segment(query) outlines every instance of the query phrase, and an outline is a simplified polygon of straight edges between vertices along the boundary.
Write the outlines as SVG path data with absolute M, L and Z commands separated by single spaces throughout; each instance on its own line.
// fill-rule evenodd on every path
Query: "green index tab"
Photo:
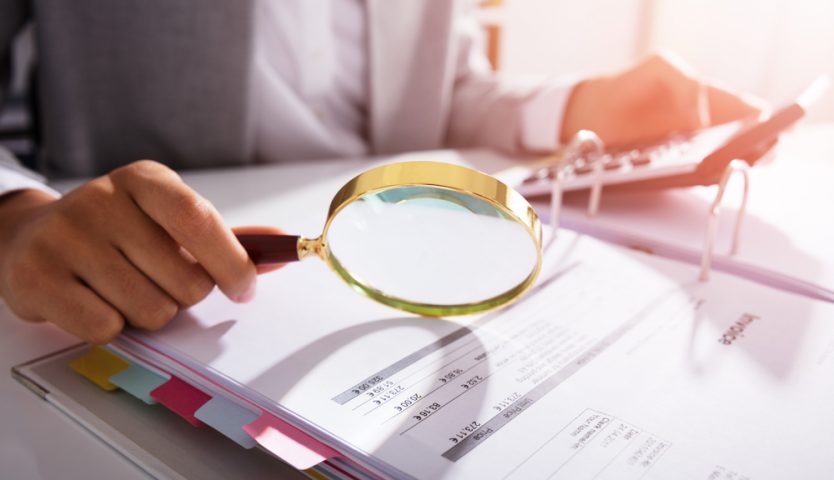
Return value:
M 158 402 L 150 396 L 150 392 L 168 381 L 169 378 L 156 373 L 145 367 L 132 362 L 128 368 L 110 377 L 109 381 L 139 399 L 148 404 L 155 404 Z

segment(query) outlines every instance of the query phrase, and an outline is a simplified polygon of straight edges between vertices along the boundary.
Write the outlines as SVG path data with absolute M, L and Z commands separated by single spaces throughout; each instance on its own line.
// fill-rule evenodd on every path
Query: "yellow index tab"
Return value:
M 92 346 L 85 354 L 71 362 L 70 366 L 73 370 L 91 381 L 103 389 L 109 391 L 115 390 L 119 387 L 109 381 L 110 377 L 128 368 L 130 364 L 120 357 L 104 348 L 97 346 Z

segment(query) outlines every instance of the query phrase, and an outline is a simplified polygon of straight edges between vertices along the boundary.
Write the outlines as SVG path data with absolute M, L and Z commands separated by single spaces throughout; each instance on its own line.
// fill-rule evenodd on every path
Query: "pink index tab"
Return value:
M 243 430 L 254 438 L 260 445 L 292 466 L 299 470 L 307 470 L 332 457 L 339 456 L 339 453 L 293 426 L 264 411 L 261 416 L 254 421 L 243 426 Z
M 150 397 L 154 399 L 195 426 L 203 426 L 202 422 L 194 416 L 196 411 L 211 399 L 209 395 L 201 391 L 176 377 L 172 376 L 169 380 L 150 392 Z

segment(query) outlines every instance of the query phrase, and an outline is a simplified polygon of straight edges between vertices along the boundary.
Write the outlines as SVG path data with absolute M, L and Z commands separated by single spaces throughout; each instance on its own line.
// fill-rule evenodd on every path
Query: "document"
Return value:
M 834 400 L 834 306 L 718 273 L 707 283 L 696 282 L 697 267 L 607 245 L 587 237 L 562 232 L 546 258 L 540 282 L 520 301 L 506 309 L 476 317 L 451 320 L 410 317 L 361 297 L 315 261 L 288 266 L 279 274 L 262 277 L 256 302 L 236 306 L 217 293 L 181 315 L 166 329 L 153 333 L 129 332 L 115 346 L 153 358 L 162 368 L 237 402 L 250 402 L 294 423 L 361 465 L 382 475 L 421 478 L 669 479 L 742 479 L 829 478 L 834 466 L 828 445 L 834 433 L 834 417 L 826 413 Z

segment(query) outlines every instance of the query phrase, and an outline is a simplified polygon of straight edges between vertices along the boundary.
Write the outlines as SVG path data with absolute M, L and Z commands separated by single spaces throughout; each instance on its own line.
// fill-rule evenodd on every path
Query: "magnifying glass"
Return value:
M 493 177 L 463 166 L 433 162 L 403 162 L 381 166 L 360 174 L 343 186 L 333 198 L 321 236 L 312 239 L 291 235 L 238 233 L 237 237 L 256 266 L 284 263 L 317 256 L 355 290 L 385 305 L 425 316 L 445 316 L 477 313 L 497 308 L 518 299 L 534 282 L 541 268 L 542 256 L 541 223 L 530 204 L 517 192 Z

